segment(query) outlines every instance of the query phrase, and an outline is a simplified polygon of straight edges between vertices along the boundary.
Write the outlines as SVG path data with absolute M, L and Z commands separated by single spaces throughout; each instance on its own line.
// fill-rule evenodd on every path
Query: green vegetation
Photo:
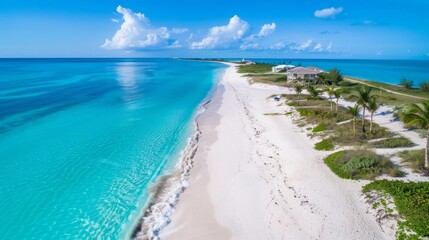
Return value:
M 407 138 L 403 137 L 400 137 L 396 138 L 390 138 L 374 142 L 371 145 L 376 148 L 395 148 L 406 147 L 410 147 L 414 146 L 414 143 Z
M 315 149 L 321 151 L 330 151 L 334 149 L 335 147 L 333 143 L 327 139 L 323 140 L 322 141 L 315 144 Z
M 357 118 L 359 117 L 360 109 L 361 109 L 359 105 L 357 104 L 356 104 L 352 107 L 350 106 L 349 105 L 347 110 L 349 114 L 353 116 L 353 133 L 356 134 L 356 128 Z
M 238 72 L 241 73 L 264 73 L 271 72 L 272 70 L 273 65 L 269 64 L 257 63 L 258 64 L 246 65 L 242 65 L 238 66 Z
M 393 137 L 393 133 L 387 129 L 376 124 L 373 124 L 373 128 L 371 132 L 368 131 L 364 132 L 360 129 L 355 132 L 350 131 L 353 129 L 353 122 L 349 122 L 342 124 L 338 125 L 333 129 L 334 133 L 331 138 L 333 142 L 340 145 L 353 146 L 366 145 L 367 141 L 376 139 Z M 357 120 L 356 124 L 362 124 L 361 120 Z M 367 128 L 370 124 L 366 121 L 365 125 Z
M 404 106 L 400 114 L 402 121 L 408 126 L 413 126 L 418 127 L 422 129 L 426 129 L 427 131 L 427 137 L 426 135 L 427 141 L 425 151 L 425 162 L 424 167 L 429 170 L 429 100 L 428 102 L 416 104 L 411 104 Z
M 414 82 L 413 80 L 409 80 L 405 78 L 402 78 L 400 82 L 400 85 L 407 89 L 412 89 Z
M 334 153 L 325 158 L 325 162 L 330 169 L 338 176 L 345 179 L 372 179 L 383 174 L 388 174 L 395 177 L 403 175 L 398 169 L 390 160 L 383 156 L 378 155 L 371 151 L 367 150 L 347 150 Z
M 326 123 L 322 122 L 320 123 L 315 127 L 313 128 L 312 132 L 314 133 L 326 131 L 328 128 L 326 127 L 328 127 Z
M 420 89 L 424 92 L 429 92 L 429 82 L 421 82 L 420 85 Z
M 347 114 L 345 109 L 343 108 L 337 113 L 325 108 L 298 108 L 297 111 L 299 112 L 301 117 L 305 117 L 305 119 L 308 123 L 315 124 L 325 120 L 332 121 L 336 123 L 348 120 L 352 117 L 348 114 Z
M 375 181 L 363 187 L 363 192 L 368 194 L 373 191 L 376 191 L 393 198 L 397 211 L 404 220 L 399 222 L 399 225 L 397 235 L 397 239 L 420 239 L 429 237 L 429 182 L 413 182 L 393 181 L 381 180 L 379 181 Z M 384 201 L 382 197 L 379 201 Z
M 343 82 L 348 82 L 354 85 L 346 87 L 349 88 L 358 88 L 362 86 L 368 86 L 372 87 L 377 94 L 379 99 L 380 103 L 393 105 L 394 106 L 399 106 L 403 104 L 412 103 L 418 103 L 424 100 L 429 100 L 429 96 L 427 92 L 423 91 L 422 89 L 412 88 L 408 89 L 401 86 L 382 83 L 362 80 L 360 79 L 349 77 L 345 77 Z M 351 96 L 346 96 L 347 99 Z
M 335 68 L 333 70 L 332 68 L 329 72 L 325 72 L 318 75 L 316 81 L 318 84 L 325 85 L 340 85 L 343 81 L 344 80 L 340 70 L 339 70 Z
M 250 82 L 253 83 L 261 83 L 273 85 L 282 86 L 290 86 L 290 84 L 288 84 L 287 77 L 285 74 L 247 74 L 246 77 L 250 78 Z
M 368 110 L 370 113 L 370 132 L 372 131 L 373 123 L 373 117 L 375 113 L 381 106 L 377 101 L 377 98 L 375 97 L 373 97 L 369 99 L 369 100 L 366 104 L 366 106 Z
M 362 131 L 364 132 L 366 131 L 365 126 L 365 109 L 366 111 L 369 107 L 369 102 L 371 102 L 375 97 L 372 93 L 372 88 L 364 86 L 361 87 L 355 90 L 357 90 L 356 101 L 357 99 L 357 104 L 361 106 L 363 110 L 362 119 Z
M 321 92 L 322 91 L 317 90 L 316 87 L 312 86 L 314 85 L 309 85 L 307 88 L 307 90 L 310 94 L 313 99 L 317 99 L 319 96 Z
M 297 104 L 299 107 L 300 103 L 300 99 L 301 101 L 300 96 L 301 94 L 304 89 L 304 86 L 300 84 L 295 84 L 294 87 L 294 91 L 296 92 L 297 98 Z
M 415 172 L 421 173 L 421 167 L 425 166 L 424 165 L 424 161 L 425 155 L 423 148 L 422 150 L 417 150 L 405 151 L 398 153 L 398 156 L 402 159 L 401 162 L 402 162 L 408 167 L 409 167 Z

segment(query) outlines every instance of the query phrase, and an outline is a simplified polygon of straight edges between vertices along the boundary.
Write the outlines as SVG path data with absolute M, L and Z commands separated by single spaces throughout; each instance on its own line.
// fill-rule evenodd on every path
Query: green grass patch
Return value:
M 402 176 L 404 174 L 398 170 L 398 169 L 390 160 L 383 156 L 378 155 L 372 151 L 366 150 L 347 150 L 334 153 L 325 158 L 325 162 L 330 169 L 338 176 L 345 179 L 373 179 L 379 176 L 384 174 L 388 174 L 394 177 Z
M 322 141 L 315 144 L 315 149 L 321 151 L 330 151 L 334 149 L 335 147 L 333 143 L 327 139 L 326 140 L 322 140 Z
M 399 225 L 397 235 L 397 239 L 420 239 L 429 237 L 429 182 L 414 182 L 392 181 L 382 180 L 380 181 L 375 181 L 363 187 L 363 192 L 368 193 L 372 191 L 377 191 L 381 193 L 390 195 L 393 199 L 398 212 L 404 220 L 399 222 Z M 410 234 L 410 231 L 416 234 Z
M 272 70 L 273 65 L 269 64 L 268 64 L 256 63 L 258 64 L 246 65 L 242 65 L 238 66 L 238 72 L 241 73 L 262 73 L 271 72 Z
M 362 132 L 362 121 L 358 120 L 356 124 L 356 132 L 353 131 L 353 123 L 351 122 L 346 123 L 334 126 L 336 127 L 333 130 L 333 135 L 330 139 L 335 143 L 341 145 L 356 146 L 363 145 L 367 144 L 368 140 L 378 139 L 383 138 L 389 138 L 395 135 L 387 129 L 383 127 L 381 127 L 377 124 L 373 123 L 373 129 L 370 133 L 369 128 L 369 121 L 365 121 L 366 132 Z
M 269 116 L 274 116 L 285 115 L 282 113 L 265 113 L 262 115 Z
M 414 172 L 421 173 L 420 167 L 424 166 L 424 160 L 425 156 L 424 149 L 420 149 L 422 150 L 415 150 L 405 151 L 398 153 L 398 155 L 401 159 L 401 162 L 403 162 L 405 166 L 406 166 L 412 169 Z
M 319 123 L 316 127 L 313 128 L 312 132 L 315 133 L 326 131 L 328 129 L 328 125 L 324 122 Z
M 403 137 L 400 137 L 396 138 L 390 138 L 374 142 L 371 143 L 372 146 L 376 148 L 395 148 L 406 147 L 410 147 L 414 146 L 414 143 L 410 140 L 407 138 Z
M 351 114 L 346 113 L 343 109 L 339 108 L 339 112 L 332 111 L 328 108 L 316 108 L 310 107 L 312 108 L 298 108 L 297 110 L 299 113 L 301 117 L 305 117 L 305 119 L 308 123 L 315 124 L 319 123 L 324 120 L 336 122 L 340 122 L 348 120 L 352 118 Z

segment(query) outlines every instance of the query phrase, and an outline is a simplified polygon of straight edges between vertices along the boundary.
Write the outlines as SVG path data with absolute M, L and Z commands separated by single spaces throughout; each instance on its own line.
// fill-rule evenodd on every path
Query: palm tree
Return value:
M 336 89 L 333 91 L 333 95 L 336 99 L 336 112 L 338 112 L 338 103 L 340 98 L 342 94 L 342 89 Z
M 338 85 L 339 83 L 339 82 L 343 81 L 343 77 L 339 69 L 334 68 L 328 72 L 328 81 L 333 85 Z
M 365 132 L 365 110 L 366 110 L 368 106 L 368 102 L 372 99 L 370 98 L 374 98 L 374 95 L 371 94 L 372 90 L 372 88 L 361 86 L 363 87 L 358 88 L 357 91 L 357 103 L 361 106 L 362 106 L 363 111 L 362 118 L 362 131 Z
M 321 73 L 317 75 L 316 78 L 316 82 L 317 84 L 326 85 L 327 83 L 327 74 L 325 73 Z
M 300 100 L 300 96 L 304 88 L 304 86 L 300 84 L 295 84 L 294 87 L 294 89 L 296 93 L 298 98 L 297 99 L 297 104 L 299 107 Z
M 313 85 L 309 85 L 307 89 L 307 90 L 310 94 L 312 98 L 317 98 L 319 96 L 320 92 L 320 91 L 316 89 Z
M 326 91 L 329 97 L 330 102 L 330 106 L 332 112 L 333 110 L 333 103 L 332 98 L 335 94 L 335 88 L 333 87 L 329 87 L 324 91 Z
M 424 102 L 426 103 L 412 104 L 406 105 L 403 109 L 401 114 L 401 118 L 407 126 L 416 126 L 427 130 L 427 140 L 425 152 L 425 159 L 424 166 L 427 170 L 429 167 L 429 162 L 428 158 L 429 152 L 429 102 Z
M 356 125 L 357 119 L 359 115 L 360 110 L 360 106 L 357 104 L 356 103 L 353 107 L 349 106 L 348 107 L 347 111 L 353 116 L 353 125 L 354 135 L 356 132 Z
M 381 105 L 377 103 L 376 97 L 373 97 L 368 101 L 367 106 L 368 112 L 369 110 L 371 114 L 370 121 L 370 132 L 372 131 L 373 123 L 373 117 L 374 113 L 378 110 Z

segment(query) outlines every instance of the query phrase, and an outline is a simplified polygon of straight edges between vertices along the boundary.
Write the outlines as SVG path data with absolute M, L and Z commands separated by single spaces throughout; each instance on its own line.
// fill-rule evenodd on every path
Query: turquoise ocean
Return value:
M 122 239 L 130 233 L 140 217 L 148 196 L 148 186 L 170 165 L 174 165 L 194 130 L 193 122 L 200 106 L 211 92 L 217 80 L 226 68 L 224 64 L 161 59 L 0 59 L 0 239 Z

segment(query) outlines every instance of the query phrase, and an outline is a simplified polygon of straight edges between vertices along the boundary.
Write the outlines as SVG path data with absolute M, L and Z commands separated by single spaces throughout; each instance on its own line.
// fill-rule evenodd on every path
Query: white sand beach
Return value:
M 267 100 L 268 96 L 279 91 L 278 87 L 261 85 L 249 85 L 248 81 L 237 73 L 234 65 L 230 65 L 223 78 L 212 102 L 199 120 L 202 134 L 195 160 L 195 167 L 191 170 L 190 185 L 182 195 L 169 225 L 161 231 L 160 238 L 173 240 L 210 239 L 240 239 L 244 240 L 263 239 L 394 239 L 394 231 L 384 231 L 377 222 L 375 217 L 368 212 L 368 206 L 361 195 L 360 190 L 365 181 L 349 181 L 343 180 L 334 175 L 323 162 L 323 158 L 326 154 L 313 149 L 314 144 L 301 129 L 292 123 L 292 119 L 284 116 L 268 116 L 263 114 L 285 111 L 286 106 L 279 107 L 277 102 Z

